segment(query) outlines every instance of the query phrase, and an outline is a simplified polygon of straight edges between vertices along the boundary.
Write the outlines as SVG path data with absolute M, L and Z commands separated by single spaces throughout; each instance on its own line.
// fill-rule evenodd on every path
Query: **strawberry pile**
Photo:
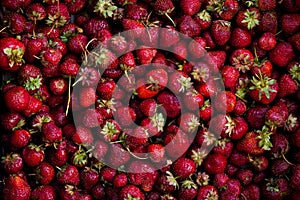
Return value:
M 1 160 L 0 175 L 0 198 L 6 200 L 88 200 L 92 199 L 115 200 L 232 200 L 287 199 L 296 200 L 300 198 L 300 89 L 300 0 L 75 0 L 2 0 L 1 4 L 0 51 L 1 92 L 0 123 Z

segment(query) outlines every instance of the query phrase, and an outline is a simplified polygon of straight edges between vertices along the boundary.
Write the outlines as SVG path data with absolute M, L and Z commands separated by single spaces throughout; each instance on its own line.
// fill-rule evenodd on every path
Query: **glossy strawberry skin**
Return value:
M 9 110 L 17 112 L 23 111 L 27 108 L 29 101 L 29 94 L 25 88 L 21 86 L 16 86 L 7 91 L 4 95 L 4 99 Z
M 5 185 L 3 189 L 3 198 L 6 200 L 11 200 L 15 199 L 26 200 L 30 198 L 30 195 L 31 189 L 29 185 L 24 179 L 17 175 L 10 175 L 5 181 Z

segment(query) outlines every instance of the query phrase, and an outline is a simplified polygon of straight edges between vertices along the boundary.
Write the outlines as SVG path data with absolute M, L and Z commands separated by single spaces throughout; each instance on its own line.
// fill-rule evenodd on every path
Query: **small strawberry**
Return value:
M 227 162 L 227 160 L 225 156 L 221 154 L 209 154 L 205 159 L 203 165 L 204 163 L 204 167 L 207 173 L 212 174 L 216 174 L 223 173 L 225 170 Z
M 241 48 L 243 49 L 237 49 L 233 51 L 229 58 L 230 62 L 231 65 L 235 67 L 241 72 L 245 73 L 247 71 L 251 70 L 254 64 L 254 57 L 252 53 L 247 49 Z
M 179 186 L 178 183 L 176 179 L 170 171 L 166 171 L 168 172 L 161 174 L 158 178 L 157 183 L 156 181 L 155 188 L 161 193 L 171 193 L 175 191 Z
M 229 40 L 231 35 L 231 22 L 223 20 L 214 20 L 211 27 L 211 33 L 212 37 L 216 43 L 218 45 L 222 46 L 226 44 Z
M 200 25 L 201 29 L 202 30 L 206 30 L 211 26 L 212 18 L 211 20 L 211 15 L 209 14 L 207 10 L 203 10 L 201 11 L 195 15 L 194 16 L 194 20 Z
M 295 56 L 295 53 L 292 47 L 292 45 L 286 42 L 279 42 L 271 52 L 270 50 L 269 57 L 271 62 L 279 67 L 286 67 L 289 63 L 289 62 L 293 60 Z
M 173 172 L 174 176 L 178 177 L 179 180 L 183 180 L 188 178 L 193 174 L 196 172 L 196 166 L 192 159 L 185 158 L 180 158 L 174 162 L 171 167 L 171 171 Z
M 201 31 L 201 27 L 200 26 L 191 16 L 187 15 L 183 15 L 180 20 L 180 22 L 178 26 L 180 32 L 189 37 L 194 37 L 199 35 Z
M 241 11 L 237 14 L 236 21 L 237 25 L 241 28 L 250 30 L 256 27 L 260 22 L 260 13 L 258 9 L 256 8 L 251 8 Z
M 128 183 L 128 179 L 126 173 L 121 172 L 121 173 L 116 174 L 114 177 L 113 183 L 114 187 L 119 188 L 121 188 L 127 185 Z
M 279 82 L 279 84 L 278 97 L 282 98 L 290 95 L 296 93 L 296 92 L 299 88 L 296 81 L 293 80 L 291 76 L 287 74 L 283 74 L 280 79 Z
M 57 142 L 61 141 L 62 139 L 62 131 L 58 126 L 57 127 L 53 121 L 52 122 L 44 123 L 42 126 L 42 139 L 43 141 L 51 144 Z
M 184 180 L 182 183 L 178 192 L 178 199 L 181 200 L 189 200 L 194 199 L 197 195 L 198 188 L 196 184 L 193 181 L 189 180 Z
M 41 185 L 43 186 L 39 186 L 32 191 L 31 194 L 30 198 L 34 200 L 43 200 L 41 199 L 55 200 L 57 195 L 56 196 L 56 191 L 54 187 L 49 185 Z
M 57 174 L 57 183 L 62 185 L 69 184 L 74 185 L 78 185 L 80 182 L 80 175 L 78 170 L 75 166 L 67 164 L 68 165 L 63 166 L 63 168 L 61 168 Z
M 199 188 L 198 192 L 197 197 L 198 200 L 206 199 L 210 199 L 215 200 L 219 199 L 218 191 L 214 186 L 210 185 L 205 185 L 207 186 L 202 186 L 204 187 Z
M 134 199 L 145 200 L 145 194 L 137 187 L 133 185 L 128 185 L 124 187 L 123 187 L 120 192 L 119 194 L 120 198 L 125 200 Z
M 22 152 L 23 161 L 24 160 L 26 165 L 30 167 L 36 166 L 43 162 L 45 155 L 44 150 L 40 147 L 34 144 L 30 144 L 24 148 Z
M 35 171 L 36 175 L 35 174 L 36 180 L 37 182 L 43 185 L 47 185 L 54 179 L 55 175 L 55 171 L 53 166 L 47 162 L 42 162 L 37 166 Z
M 22 148 L 26 146 L 27 146 L 27 145 L 31 139 L 32 138 L 30 132 L 24 129 L 18 129 L 14 131 L 13 132 L 10 137 L 10 144 L 15 148 Z
M 260 73 L 252 77 L 252 79 L 250 85 L 250 91 L 249 93 L 250 95 L 255 101 L 260 102 L 264 104 L 268 104 L 274 100 L 278 92 L 278 84 L 275 79 L 272 79 Z
M 175 95 L 170 92 L 166 91 L 164 91 L 157 96 L 157 100 L 158 104 L 161 104 L 165 110 L 168 117 L 174 118 L 179 115 L 181 108 L 179 101 Z
M 2 161 L 3 167 L 6 173 L 11 174 L 15 174 L 22 170 L 23 166 L 23 160 L 21 156 L 19 154 L 15 153 L 10 153 L 12 154 L 7 154 L 6 156 L 2 158 Z
M 79 97 L 80 105 L 84 107 L 88 107 L 94 104 L 96 99 L 96 95 L 95 91 L 96 92 L 94 88 L 88 87 L 86 88 L 81 88 L 80 90 Z
M 251 44 L 252 38 L 250 32 L 246 30 L 244 30 L 240 28 L 234 28 L 231 33 L 231 35 L 230 42 L 231 46 L 238 48 L 243 48 L 249 46 Z
M 22 200 L 26 200 L 30 199 L 30 197 L 31 189 L 29 185 L 23 178 L 18 175 L 14 175 L 9 175 L 5 180 L 5 184 L 3 190 L 3 199 L 8 200 L 16 200 L 14 199 Z
M 187 1 L 181 0 L 180 2 L 180 6 L 184 14 L 191 16 L 192 16 L 197 13 L 200 9 L 202 2 L 198 0 L 191 0 Z
M 174 10 L 175 8 L 172 1 L 170 0 L 163 1 L 161 0 L 155 0 L 154 5 L 153 3 L 153 8 L 156 12 L 159 15 L 163 15 L 167 17 L 172 23 L 175 27 L 176 26 L 175 22 L 174 22 L 170 16 L 170 15 Z
M 0 68 L 3 70 L 15 71 L 16 70 L 22 65 L 23 61 L 23 56 L 25 52 L 25 45 L 20 41 L 14 38 L 7 37 L 9 38 L 2 38 L 0 41 L 0 59 L 1 61 Z
M 99 173 L 94 169 L 88 168 L 90 167 L 85 167 L 80 173 L 80 178 L 82 185 L 86 190 L 90 190 L 93 186 L 95 186 L 99 179 Z

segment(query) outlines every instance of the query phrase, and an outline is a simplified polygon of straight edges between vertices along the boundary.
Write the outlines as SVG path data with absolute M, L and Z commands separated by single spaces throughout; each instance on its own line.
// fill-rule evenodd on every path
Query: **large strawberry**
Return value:
M 10 175 L 5 181 L 5 185 L 3 189 L 3 196 L 4 200 L 17 200 L 15 199 L 22 200 L 29 200 L 30 198 L 30 194 L 31 190 L 29 185 L 23 178 L 18 175 Z

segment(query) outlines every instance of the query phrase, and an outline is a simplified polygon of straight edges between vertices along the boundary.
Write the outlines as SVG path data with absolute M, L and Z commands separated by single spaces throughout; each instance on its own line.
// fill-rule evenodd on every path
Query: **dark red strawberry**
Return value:
M 0 68 L 3 70 L 15 71 L 16 70 L 22 65 L 23 61 L 23 56 L 25 52 L 25 45 L 20 41 L 14 38 L 7 37 L 9 38 L 2 38 L 0 41 L 0 59 L 1 61 Z
M 137 187 L 133 185 L 128 185 L 124 187 L 123 187 L 120 192 L 119 195 L 121 199 L 134 199 L 145 200 L 145 194 Z
M 252 78 L 249 89 L 250 89 L 249 95 L 256 101 L 264 104 L 268 104 L 274 100 L 278 92 L 278 84 L 275 79 L 272 79 L 260 73 L 252 77 Z
M 272 11 L 268 12 L 265 12 L 261 14 L 261 19 L 259 24 L 258 27 L 257 27 L 260 32 L 270 32 L 274 34 L 276 34 L 278 27 L 278 21 L 277 17 L 278 17 L 276 12 Z
M 47 156 L 49 163 L 54 166 L 61 166 L 65 165 L 67 161 L 69 156 L 68 157 L 66 146 L 66 141 L 63 141 L 59 143 L 54 147 L 50 148 Z
M 200 26 L 191 16 L 187 15 L 183 15 L 180 20 L 180 22 L 178 26 L 180 32 L 188 36 L 189 37 L 194 37 L 199 35 L 201 31 L 201 27 Z
M 55 66 L 57 66 L 60 61 L 62 57 L 62 52 L 57 49 L 52 48 L 50 47 L 46 47 L 41 53 L 41 62 L 44 67 L 48 67 L 51 68 Z
M 10 32 L 14 34 L 20 34 L 24 31 L 26 22 L 26 18 L 22 15 L 17 13 L 11 13 L 9 14 L 4 16 L 3 19 L 4 24 L 6 24 L 9 28 Z
M 76 132 L 75 132 L 72 137 L 72 141 L 76 143 L 76 144 L 80 144 L 89 145 L 93 142 L 93 137 L 92 133 L 89 128 L 87 128 L 83 126 L 79 126 L 76 128 Z
M 265 198 L 279 199 L 283 199 L 289 194 L 290 190 L 289 184 L 287 180 L 283 178 L 269 178 L 271 179 L 267 179 L 265 183 L 263 184 L 262 189 L 262 196 Z
M 12 154 L 7 154 L 6 156 L 2 158 L 2 161 L 3 167 L 6 173 L 11 174 L 15 174 L 22 170 L 23 166 L 23 160 L 21 156 L 19 154 L 15 153 L 10 153 Z
M 281 26 L 284 33 L 289 34 L 293 34 L 297 32 L 299 30 L 300 26 L 300 21 L 299 19 L 300 15 L 298 14 L 286 14 L 281 16 Z
M 24 160 L 26 165 L 30 167 L 36 166 L 43 162 L 45 155 L 44 150 L 40 147 L 34 144 L 30 144 L 24 148 L 22 152 L 23 161 Z
M 249 185 L 252 181 L 253 176 L 253 172 L 251 170 L 247 169 L 242 169 L 237 172 L 237 177 L 242 184 L 245 185 Z
M 198 187 L 197 186 L 193 181 L 189 180 L 184 180 L 182 183 L 180 188 L 178 192 L 178 199 L 181 200 L 189 200 L 194 199 L 197 195 L 198 189 L 197 191 Z
M 196 166 L 192 159 L 185 158 L 180 158 L 173 163 L 171 168 L 174 175 L 174 176 L 179 178 L 179 180 L 183 180 L 188 178 L 189 177 L 194 173 L 196 172 Z
M 16 1 L 8 0 L 10 1 L 3 2 L 2 5 L 3 6 L 9 9 L 9 10 L 16 11 L 19 9 L 20 9 L 27 6 L 31 3 L 31 0 L 20 0 Z
M 177 181 L 176 179 L 170 171 L 166 171 L 168 172 L 161 174 L 158 178 L 157 183 L 156 181 L 155 188 L 159 191 L 157 192 L 164 193 L 171 193 L 175 191 L 179 186 Z
M 30 198 L 34 200 L 43 200 L 41 199 L 55 200 L 57 195 L 56 196 L 56 191 L 54 187 L 49 185 L 42 185 L 44 186 L 40 186 L 34 189 L 31 193 L 31 194 Z
M 229 58 L 230 62 L 230 64 L 238 69 L 239 71 L 244 73 L 248 71 L 253 67 L 254 61 L 254 57 L 252 53 L 247 49 L 237 49 L 233 51 Z
M 157 100 L 158 104 L 162 104 L 162 105 L 166 111 L 167 116 L 173 118 L 174 118 L 179 115 L 180 111 L 181 110 L 179 101 L 175 95 L 170 92 L 166 91 L 164 91 L 157 96 Z
M 153 3 L 153 8 L 156 12 L 159 15 L 163 15 L 167 17 L 172 23 L 175 27 L 176 26 L 175 22 L 174 22 L 170 16 L 170 15 L 174 10 L 175 8 L 172 1 L 170 0 L 165 1 L 159 0 L 155 0 L 154 5 Z
M 81 88 L 80 91 L 79 97 L 80 105 L 84 107 L 88 107 L 94 104 L 95 104 L 96 96 L 96 92 L 94 88 L 88 87 L 86 88 Z
M 56 126 L 54 122 L 50 122 L 48 123 L 44 123 L 42 126 L 42 137 L 43 141 L 49 143 L 53 143 L 58 142 L 62 140 L 62 130 L 58 127 Z
M 221 20 L 214 20 L 211 27 L 211 31 L 212 37 L 216 43 L 216 44 L 221 46 L 226 44 L 229 40 L 231 35 L 231 24 L 229 21 Z
M 27 145 L 31 139 L 32 138 L 30 132 L 24 129 L 20 129 L 13 131 L 13 132 L 10 137 L 10 144 L 15 148 L 22 148 L 26 146 L 27 146 Z
M 36 181 L 41 184 L 43 185 L 47 185 L 53 180 L 55 176 L 55 172 L 54 167 L 47 162 L 43 162 L 37 166 L 35 171 L 36 175 Z
M 114 177 L 113 183 L 114 187 L 119 188 L 121 188 L 127 185 L 128 183 L 128 179 L 126 173 L 121 172 L 121 173 L 116 174 Z
M 63 166 L 57 174 L 57 180 L 58 184 L 65 185 L 65 184 L 78 185 L 80 182 L 80 175 L 78 170 L 75 166 L 68 164 L 64 166 Z
M 231 33 L 231 35 L 230 42 L 231 46 L 238 48 L 242 48 L 246 47 L 250 45 L 252 41 L 252 38 L 250 32 L 246 30 L 244 30 L 240 28 L 234 28 Z
M 287 74 L 283 74 L 280 79 L 279 82 L 278 98 L 279 97 L 285 97 L 289 95 L 294 94 L 299 88 L 297 84 L 292 78 L 291 76 Z
M 286 42 L 281 42 L 277 44 L 273 50 L 269 53 L 269 57 L 271 62 L 279 67 L 286 67 L 289 63 L 289 62 L 293 60 L 295 56 L 295 53 L 292 47 L 292 45 Z
M 194 14 L 194 19 L 200 26 L 202 31 L 203 30 L 207 30 L 211 25 L 212 19 L 211 21 L 211 16 L 207 10 L 203 10 L 201 11 L 195 15 Z
M 67 23 L 70 19 L 70 16 L 67 5 L 63 3 L 59 3 L 61 4 L 50 5 L 46 7 L 47 17 L 46 24 L 56 28 L 61 27 Z
M 160 162 L 164 159 L 165 153 L 164 146 L 160 144 L 150 144 L 149 146 L 148 144 L 147 150 L 150 155 L 151 160 L 154 162 Z
M 83 187 L 87 190 L 89 190 L 98 182 L 99 178 L 99 173 L 94 169 L 88 168 L 90 167 L 85 167 L 80 173 L 80 179 Z
M 6 200 L 12 200 L 17 199 L 22 200 L 26 200 L 30 199 L 30 197 L 31 189 L 29 185 L 23 178 L 18 175 L 14 175 L 9 175 L 5 180 L 5 184 L 3 190 L 3 198 Z
M 94 198 L 99 200 L 105 198 L 105 191 L 104 186 L 101 185 L 103 184 L 98 184 L 92 188 L 91 193 L 93 197 Z
M 39 3 L 33 3 L 29 5 L 26 10 L 26 15 L 28 19 L 34 21 L 35 24 L 36 22 L 44 19 L 47 15 L 46 10 L 43 4 Z
M 211 174 L 215 174 L 222 173 L 224 172 L 226 167 L 227 161 L 226 157 L 221 154 L 209 154 L 205 160 L 204 161 L 204 167 L 207 173 Z
M 197 13 L 200 9 L 202 2 L 198 0 L 193 0 L 185 1 L 181 0 L 180 2 L 180 6 L 184 14 L 191 16 Z
M 241 28 L 250 30 L 257 26 L 260 22 L 260 13 L 258 9 L 256 8 L 251 7 L 251 8 L 245 10 L 239 11 L 237 15 L 236 20 L 237 25 Z
M 207 186 L 200 187 L 198 191 L 197 198 L 198 200 L 207 199 L 211 199 L 216 200 L 214 199 L 219 199 L 218 191 L 214 186 L 210 185 L 205 185 Z
M 88 35 L 92 37 L 96 37 L 99 31 L 103 29 L 109 29 L 110 27 L 107 20 L 105 19 L 94 18 L 90 18 L 84 25 L 84 32 Z
M 110 157 L 109 157 L 107 162 L 108 162 L 110 166 L 115 167 L 120 167 L 120 166 L 125 164 L 129 161 L 130 157 L 130 156 L 129 152 L 124 149 L 121 145 L 116 144 L 112 144 L 110 147 Z

